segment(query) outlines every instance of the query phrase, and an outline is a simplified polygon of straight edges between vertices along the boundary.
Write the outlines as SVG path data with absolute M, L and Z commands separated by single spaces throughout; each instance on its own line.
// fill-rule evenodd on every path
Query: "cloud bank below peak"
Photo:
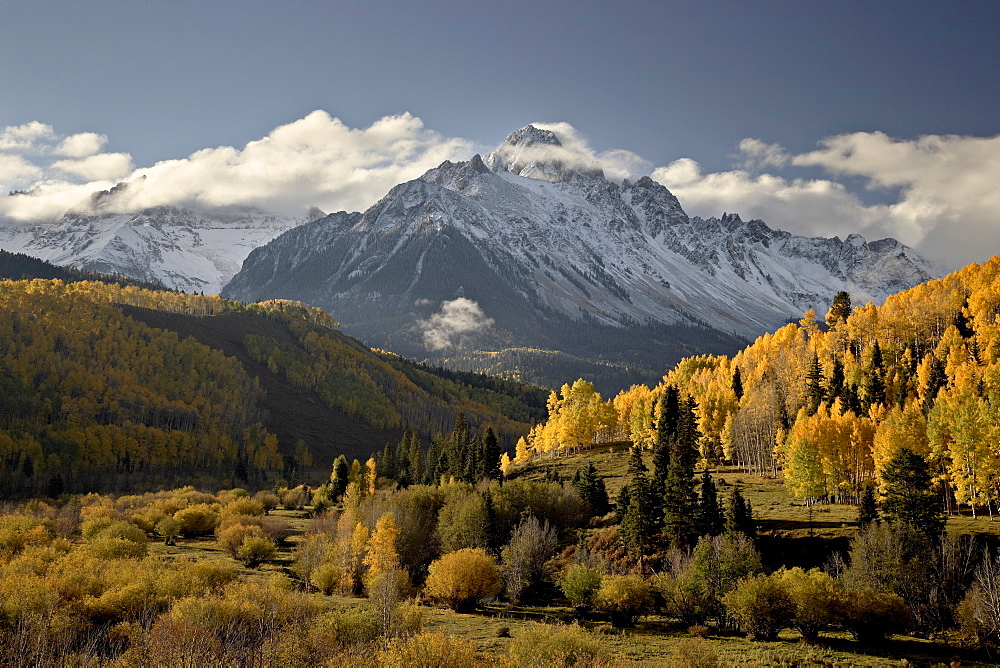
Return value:
M 556 134 L 561 145 L 532 147 L 571 166 L 600 167 L 612 182 L 648 175 L 672 190 L 689 214 L 707 217 L 729 211 L 764 220 L 773 227 L 808 236 L 862 234 L 870 239 L 892 236 L 955 268 L 1000 253 L 1000 137 L 937 135 L 901 140 L 879 132 L 858 132 L 822 138 L 814 150 L 797 154 L 756 137 L 740 141 L 729 170 L 707 173 L 697 161 L 686 156 L 658 168 L 636 153 L 622 149 L 594 151 L 583 134 L 567 122 L 532 124 Z M 351 128 L 325 111 L 315 111 L 239 148 L 226 146 L 202 149 L 186 157 L 136 169 L 129 154 L 105 151 L 109 137 L 92 131 L 63 136 L 41 121 L 0 128 L 0 189 L 31 193 L 0 197 L 0 217 L 25 221 L 54 220 L 69 210 L 90 210 L 93 194 L 125 181 L 130 187 L 102 204 L 123 212 L 163 205 L 213 209 L 248 206 L 279 213 L 303 213 L 313 205 L 327 211 L 366 209 L 399 183 L 410 180 L 446 160 L 465 160 L 484 147 L 426 129 L 420 119 L 407 113 L 382 118 L 366 128 Z

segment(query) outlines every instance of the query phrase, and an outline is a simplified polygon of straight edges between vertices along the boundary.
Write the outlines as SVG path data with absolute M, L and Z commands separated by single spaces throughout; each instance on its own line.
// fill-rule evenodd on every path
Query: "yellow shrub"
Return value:
M 501 586 L 500 574 L 495 559 L 479 548 L 465 548 L 445 555 L 431 563 L 425 585 L 425 594 L 433 599 L 444 603 L 454 610 L 464 610 L 475 606 L 476 601 L 483 598 L 495 596 L 500 590 Z
M 417 668 L 462 668 L 482 665 L 482 661 L 476 655 L 476 642 L 438 633 L 423 633 L 406 639 L 397 639 L 390 641 L 384 649 L 378 652 L 377 663 L 383 666 L 403 666 Z

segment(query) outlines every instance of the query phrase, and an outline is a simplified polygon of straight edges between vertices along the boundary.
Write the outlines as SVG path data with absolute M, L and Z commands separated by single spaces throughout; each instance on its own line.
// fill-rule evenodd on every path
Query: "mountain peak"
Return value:
M 574 181 L 580 179 L 604 178 L 604 173 L 600 165 L 591 155 L 568 148 L 560 140 L 554 131 L 529 125 L 509 134 L 499 146 L 484 158 L 485 165 L 495 172 L 507 172 L 528 178 L 554 183 Z
M 529 124 L 511 133 L 505 138 L 501 146 L 531 146 L 537 144 L 545 144 L 555 146 L 562 146 L 562 144 L 554 132 L 550 130 L 537 128 L 533 125 Z

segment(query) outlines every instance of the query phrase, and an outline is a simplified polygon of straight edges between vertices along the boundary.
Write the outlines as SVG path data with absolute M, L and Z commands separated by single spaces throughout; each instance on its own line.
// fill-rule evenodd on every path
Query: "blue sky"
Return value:
M 358 152 L 379 152 L 383 179 L 370 178 L 352 195 L 320 197 L 317 188 L 292 188 L 278 203 L 358 206 L 383 194 L 392 178 L 411 178 L 433 160 L 486 150 L 528 122 L 568 123 L 584 148 L 600 156 L 621 148 L 633 170 L 652 172 L 676 193 L 689 213 L 708 215 L 734 211 L 807 234 L 891 234 L 955 265 L 1000 253 L 1000 228 L 985 183 L 996 175 L 1000 121 L 1000 2 L 590 2 L 368 2 L 123 0 L 109 1 L 0 0 L 0 59 L 5 65 L 0 97 L 0 185 L 9 190 L 43 183 L 105 184 L 168 160 L 184 160 L 201 149 L 244 146 L 323 109 L 329 117 L 301 126 L 334 143 L 345 139 L 330 123 L 363 132 L 384 117 L 394 117 L 391 148 L 373 146 L 376 132 L 353 148 L 320 151 L 313 159 L 339 159 L 347 166 Z M 981 202 L 972 213 L 939 185 L 941 170 L 966 175 L 952 190 Z M 986 234 L 972 249 L 955 246 L 955 234 Z M 210 165 L 232 164 L 234 157 L 219 155 Z M 912 165 L 931 154 L 934 164 Z

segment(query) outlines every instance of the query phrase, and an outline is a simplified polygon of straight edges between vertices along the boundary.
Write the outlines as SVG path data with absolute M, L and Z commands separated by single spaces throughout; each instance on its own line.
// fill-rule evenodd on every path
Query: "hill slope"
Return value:
M 474 429 L 490 424 L 508 444 L 544 414 L 545 393 L 536 388 L 479 376 L 467 376 L 421 367 L 391 355 L 375 353 L 336 331 L 334 322 L 320 310 L 283 302 L 246 306 L 221 299 L 86 281 L 67 284 L 57 280 L 0 281 L 0 455 L 5 463 L 0 490 L 9 494 L 116 488 L 183 481 L 264 481 L 308 467 L 309 457 L 324 471 L 339 452 L 362 459 L 411 428 L 425 440 L 450 428 L 461 411 Z

